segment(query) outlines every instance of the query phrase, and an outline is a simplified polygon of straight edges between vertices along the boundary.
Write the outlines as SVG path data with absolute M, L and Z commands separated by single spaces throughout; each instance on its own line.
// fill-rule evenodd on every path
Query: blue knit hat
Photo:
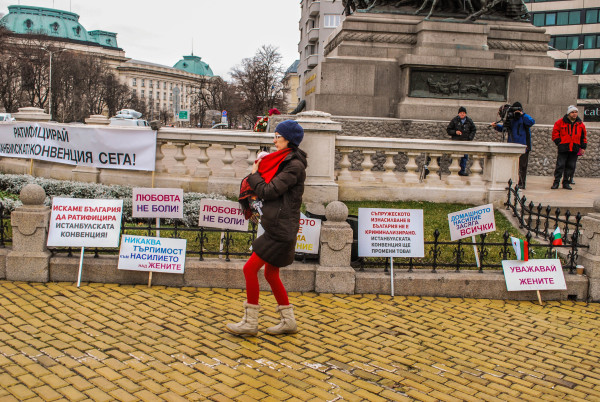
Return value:
M 294 120 L 286 120 L 279 123 L 275 128 L 275 132 L 281 135 L 293 145 L 298 146 L 302 142 L 304 135 L 304 131 L 302 127 Z

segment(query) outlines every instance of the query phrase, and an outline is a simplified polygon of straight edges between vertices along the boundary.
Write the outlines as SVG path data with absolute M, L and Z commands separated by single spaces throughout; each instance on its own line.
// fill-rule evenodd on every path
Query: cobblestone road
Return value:
M 238 320 L 244 293 L 239 290 L 179 288 L 85 284 L 78 290 L 72 283 L 36 284 L 0 281 L 0 400 L 123 400 L 275 400 L 421 400 L 425 401 L 538 400 L 600 400 L 600 305 L 569 302 L 548 302 L 543 308 L 535 303 L 467 299 L 415 298 L 363 295 L 289 294 L 297 309 L 301 333 L 277 338 L 261 333 L 255 338 L 239 338 L 223 331 L 224 323 Z M 262 329 L 275 321 L 273 297 L 263 292 Z

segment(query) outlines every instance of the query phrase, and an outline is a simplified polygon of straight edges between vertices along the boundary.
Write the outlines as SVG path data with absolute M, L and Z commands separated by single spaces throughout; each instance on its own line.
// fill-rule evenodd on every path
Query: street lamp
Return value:
M 577 48 L 573 49 L 568 52 L 565 52 L 561 50 L 555 48 L 549 45 L 548 46 L 549 49 L 552 50 L 557 51 L 565 55 L 566 55 L 566 70 L 569 70 L 569 56 L 571 53 L 584 47 L 584 44 L 579 44 Z
M 50 121 L 52 121 L 52 58 L 53 54 L 62 52 L 63 51 L 68 50 L 66 49 L 62 49 L 55 51 L 51 50 L 50 48 L 44 47 L 42 45 L 41 49 L 49 53 L 49 109 Z

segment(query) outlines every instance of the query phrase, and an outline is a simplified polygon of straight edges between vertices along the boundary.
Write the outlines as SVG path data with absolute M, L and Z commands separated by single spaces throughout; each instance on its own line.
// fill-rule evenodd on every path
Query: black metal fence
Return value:
M 568 270 L 570 274 L 575 274 L 579 249 L 589 247 L 580 243 L 581 231 L 581 214 L 577 213 L 574 219 L 568 210 L 562 215 L 559 207 L 552 211 L 551 206 L 543 207 L 540 203 L 537 207 L 531 202 L 527 204 L 526 196 L 520 196 L 518 185 L 513 188 L 511 179 L 508 183 L 506 208 L 512 210 L 519 223 L 520 228 L 527 230 L 526 239 L 529 246 L 529 258 L 533 259 L 556 258 L 559 250 L 564 250 L 561 254 L 565 254 L 563 268 Z M 408 268 L 408 272 L 412 272 L 414 268 L 431 268 L 431 272 L 436 272 L 440 268 L 452 269 L 458 272 L 462 269 L 477 270 L 482 273 L 484 269 L 502 269 L 501 261 L 516 258 L 508 232 L 503 233 L 503 242 L 487 242 L 485 233 L 480 236 L 477 242 L 461 240 L 455 241 L 439 241 L 440 232 L 436 229 L 433 235 L 434 241 L 425 241 L 425 258 L 393 258 L 394 267 Z M 369 258 L 356 258 L 351 264 L 361 271 L 368 267 L 384 267 L 386 272 L 390 264 L 390 258 Z M 561 230 L 562 245 L 553 245 L 553 233 L 558 226 Z M 533 234 L 539 237 L 545 242 L 537 243 L 532 243 Z M 477 246 L 478 265 L 474 256 L 473 246 Z M 469 258 L 472 252 L 474 258 Z
M 527 198 L 518 193 L 520 189 L 518 185 L 512 186 L 512 180 L 508 181 L 506 208 L 511 210 L 518 221 L 520 228 L 525 229 L 546 240 L 552 240 L 555 228 L 560 227 L 563 244 L 577 243 L 580 237 L 581 223 L 582 216 L 579 212 L 575 215 L 574 220 L 570 211 L 566 210 L 563 216 L 561 209 L 557 208 L 553 211 L 549 204 L 544 208 L 540 202 L 537 206 L 532 202 L 527 203 Z
M 528 231 L 526 238 L 529 244 L 529 258 L 556 258 L 558 249 L 566 250 L 563 267 L 571 273 L 575 273 L 579 249 L 586 246 L 580 244 L 581 216 L 578 212 L 574 219 L 568 210 L 562 216 L 559 207 L 553 212 L 550 207 L 535 206 L 531 201 L 528 205 L 525 197 L 520 195 L 518 186 L 513 187 L 508 181 L 506 208 L 512 210 L 519 223 L 520 227 Z M 425 258 L 408 258 L 394 257 L 394 266 L 408 269 L 408 273 L 418 268 L 429 268 L 435 273 L 438 269 L 469 270 L 502 269 L 501 261 L 515 258 L 508 231 L 504 233 L 502 242 L 488 242 L 486 234 L 479 235 L 479 241 L 440 241 L 440 232 L 436 229 L 433 234 L 433 241 L 425 241 Z M 252 243 L 257 235 L 256 226 L 252 223 L 248 231 L 236 231 L 197 227 L 187 227 L 176 220 L 167 226 L 157 227 L 154 219 L 128 221 L 123 221 L 121 227 L 121 235 L 125 234 L 145 236 L 156 236 L 159 230 L 162 237 L 187 238 L 187 255 L 202 260 L 207 257 L 223 257 L 227 262 L 234 258 L 244 258 L 250 256 Z M 354 240 L 352 254 L 352 266 L 362 271 L 366 268 L 384 268 L 386 272 L 390 263 L 390 258 L 372 257 L 358 257 L 357 248 L 358 228 L 357 217 L 349 217 L 349 222 L 354 232 Z M 11 244 L 10 214 L 0 203 L 0 248 Z M 75 248 L 57 248 L 50 248 L 53 255 L 66 253 L 69 257 L 78 252 Z M 90 249 L 97 258 L 101 254 L 118 254 L 119 248 Z M 552 244 L 553 234 L 555 227 L 560 227 L 563 245 L 557 246 Z M 296 260 L 313 260 L 319 256 L 298 253 Z M 533 234 L 545 240 L 541 243 L 532 243 Z M 479 264 L 476 263 L 473 246 L 476 246 Z M 315 217 L 325 219 L 324 215 Z
M 11 235 L 12 230 L 10 222 L 10 212 L 5 208 L 3 204 L 0 204 L 0 247 L 5 247 L 8 245 L 12 244 L 12 240 Z
M 199 227 L 187 227 L 175 219 L 172 224 L 159 227 L 154 219 L 144 219 L 131 222 L 122 221 L 120 237 L 125 234 L 132 235 L 156 237 L 159 232 L 161 237 L 174 238 L 187 238 L 187 247 L 186 256 L 197 257 L 201 262 L 206 257 L 224 257 L 226 261 L 230 261 L 232 257 L 248 257 L 252 254 L 250 247 L 257 234 L 256 226 L 251 223 L 249 231 L 238 231 Z M 52 247 L 48 249 L 54 254 L 66 254 L 70 257 L 79 252 L 79 248 L 67 247 Z M 113 255 L 119 252 L 119 248 L 90 248 L 96 258 L 101 255 Z

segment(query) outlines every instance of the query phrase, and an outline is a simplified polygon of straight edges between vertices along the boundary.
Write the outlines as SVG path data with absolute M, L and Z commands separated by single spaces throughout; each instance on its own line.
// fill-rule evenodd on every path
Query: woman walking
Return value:
M 295 120 L 287 120 L 277 124 L 273 141 L 277 150 L 254 163 L 252 173 L 242 182 L 242 194 L 246 186 L 248 192 L 252 192 L 262 200 L 262 210 L 261 224 L 265 232 L 252 243 L 253 252 L 243 269 L 245 278 L 247 299 L 244 303 L 244 316 L 240 322 L 227 324 L 226 328 L 229 332 L 240 335 L 256 335 L 258 331 L 259 297 L 258 271 L 265 265 L 265 276 L 277 301 L 281 322 L 265 331 L 270 334 L 297 333 L 297 327 L 292 307 L 289 303 L 287 292 L 279 276 L 279 269 L 291 264 L 294 259 L 297 234 L 299 228 L 300 212 L 307 164 L 306 153 L 298 148 L 304 136 L 303 128 Z

